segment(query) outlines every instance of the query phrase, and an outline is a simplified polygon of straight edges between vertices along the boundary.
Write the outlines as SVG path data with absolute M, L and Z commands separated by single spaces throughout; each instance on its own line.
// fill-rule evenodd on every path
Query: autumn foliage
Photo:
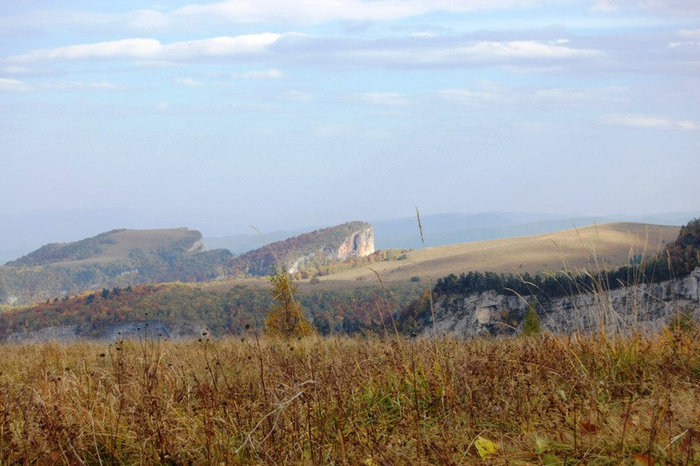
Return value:
M 265 329 L 266 335 L 273 337 L 294 338 L 303 337 L 311 335 L 314 331 L 311 323 L 307 320 L 302 311 L 299 302 L 293 297 L 296 292 L 296 287 L 287 272 L 284 269 L 271 277 L 271 281 L 273 286 L 272 295 L 278 304 L 269 312 L 265 322 Z

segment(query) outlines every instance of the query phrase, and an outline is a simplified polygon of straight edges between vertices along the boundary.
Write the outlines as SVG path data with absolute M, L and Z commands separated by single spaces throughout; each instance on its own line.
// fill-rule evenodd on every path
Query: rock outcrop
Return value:
M 533 296 L 506 296 L 490 291 L 465 295 L 442 296 L 435 302 L 435 330 L 438 334 L 461 338 L 483 335 L 505 335 L 517 333 L 530 303 L 534 304 L 544 330 L 557 333 L 588 332 L 603 330 L 607 332 L 626 331 L 633 329 L 644 329 L 657 330 L 680 312 L 693 314 L 696 319 L 700 319 L 700 266 L 683 279 L 650 284 L 644 284 L 607 291 L 579 294 L 544 302 L 536 302 Z M 431 334 L 433 330 L 432 317 L 424 325 L 423 334 Z
M 308 270 L 331 263 L 345 260 L 355 257 L 363 257 L 371 254 L 375 251 L 373 227 L 369 224 L 362 222 L 349 222 L 344 224 L 307 233 L 281 241 L 275 242 L 232 259 L 230 267 L 234 275 L 239 274 L 255 276 L 273 275 L 278 267 L 283 266 L 291 273 L 303 270 Z
M 341 244 L 338 248 L 335 257 L 338 260 L 345 260 L 354 257 L 364 257 L 374 253 L 375 252 L 373 228 L 369 225 L 364 227 L 358 231 L 349 235 Z

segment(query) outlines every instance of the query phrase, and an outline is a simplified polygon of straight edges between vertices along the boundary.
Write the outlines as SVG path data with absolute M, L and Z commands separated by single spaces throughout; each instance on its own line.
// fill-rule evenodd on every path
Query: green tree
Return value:
M 315 332 L 312 325 L 306 318 L 302 312 L 300 304 L 295 300 L 294 295 L 296 291 L 296 285 L 292 281 L 284 267 L 281 272 L 276 273 L 270 278 L 273 286 L 272 294 L 273 298 L 277 301 L 277 305 L 269 312 L 265 322 L 265 331 L 268 336 L 287 338 L 292 338 L 308 336 Z
M 533 336 L 541 333 L 541 321 L 535 309 L 535 306 L 531 301 L 528 305 L 528 310 L 523 321 L 522 326 L 522 334 L 525 336 Z

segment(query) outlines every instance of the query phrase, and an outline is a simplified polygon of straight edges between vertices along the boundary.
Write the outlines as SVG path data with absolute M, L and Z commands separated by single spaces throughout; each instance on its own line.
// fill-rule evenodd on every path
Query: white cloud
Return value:
M 39 90 L 60 91 L 78 91 L 101 90 L 127 90 L 128 87 L 105 81 L 101 82 L 76 82 L 72 81 L 60 82 L 51 82 L 32 85 L 16 79 L 0 78 L 0 91 L 9 92 L 27 92 Z
M 364 93 L 360 95 L 362 101 L 371 105 L 386 106 L 403 106 L 408 104 L 409 100 L 404 95 L 396 93 L 390 93 L 373 92 L 369 93 Z
M 678 35 L 685 38 L 696 39 L 700 39 L 700 29 L 696 29 L 692 30 L 689 29 L 686 29 L 678 31 Z
M 637 9 L 640 8 L 663 14 L 674 15 L 681 15 L 696 14 L 700 13 L 700 4 L 695 0 L 592 0 L 591 11 L 606 13 L 611 13 L 618 12 L 627 8 Z
M 153 10 L 149 10 L 145 9 L 143 10 L 138 10 L 128 13 L 126 21 L 127 25 L 134 28 L 145 29 L 163 28 L 168 26 L 172 23 L 168 14 Z
M 0 69 L 3 73 L 11 74 L 20 75 L 22 75 L 31 74 L 33 70 L 31 68 L 20 66 L 5 66 L 1 68 Z
M 644 8 L 653 11 L 666 14 L 681 15 L 687 15 L 700 14 L 700 3 L 695 0 L 617 0 L 621 3 L 625 3 Z
M 47 83 L 40 86 L 43 89 L 73 91 L 96 90 L 126 90 L 126 87 L 109 82 L 56 82 L 54 83 Z
M 308 102 L 314 100 L 314 96 L 306 92 L 295 90 L 291 90 L 282 93 L 281 98 L 288 100 L 304 102 Z
M 600 119 L 604 124 L 640 128 L 670 129 L 675 130 L 700 130 L 700 122 L 689 120 L 676 120 L 658 116 L 642 114 L 613 114 L 604 116 Z
M 468 45 L 448 47 L 416 47 L 410 48 L 353 50 L 345 52 L 337 52 L 345 58 L 356 61 L 376 63 L 391 66 L 454 66 L 474 64 L 486 64 L 511 63 L 515 60 L 553 60 L 603 57 L 604 53 L 597 50 L 575 48 L 529 40 L 519 41 L 479 41 Z
M 233 36 L 224 36 L 207 39 L 176 42 L 165 45 L 154 39 L 137 38 L 68 46 L 51 49 L 38 50 L 9 58 L 10 62 L 25 63 L 46 60 L 65 60 L 126 58 L 146 60 L 188 60 L 206 57 L 214 57 L 243 55 L 261 53 L 280 38 L 281 34 L 271 33 L 256 34 Z
M 533 87 L 513 88 L 490 82 L 483 82 L 473 88 L 455 88 L 440 90 L 437 94 L 447 101 L 466 106 L 491 107 L 500 105 L 519 106 L 526 108 L 540 108 L 548 106 L 567 106 L 572 107 L 584 105 L 617 105 L 626 101 L 627 97 L 627 88 L 621 87 L 593 87 L 589 88 L 575 87 L 548 87 Z
M 266 70 L 254 70 L 245 72 L 237 73 L 232 73 L 231 77 L 238 79 L 276 79 L 281 78 L 284 76 L 283 72 L 277 69 L 270 69 Z
M 235 23 L 286 22 L 313 24 L 336 20 L 356 21 L 362 20 L 385 21 L 417 16 L 437 11 L 458 12 L 493 9 L 514 8 L 544 4 L 547 0 L 474 0 L 459 2 L 452 0 L 375 0 L 371 1 L 355 0 L 270 0 L 266 1 L 252 0 L 226 0 L 221 2 L 206 4 L 191 4 L 178 9 L 173 12 L 175 16 L 216 18 Z
M 505 89 L 499 89 L 495 88 L 487 89 L 482 88 L 474 89 L 465 89 L 453 88 L 439 91 L 438 95 L 452 102 L 465 105 L 488 105 L 508 102 L 514 99 L 513 93 Z
M 19 93 L 34 91 L 34 87 L 22 81 L 14 79 L 6 78 L 0 78 L 0 92 L 12 92 Z
M 174 79 L 174 82 L 185 86 L 194 88 L 203 87 L 204 83 L 193 78 L 189 77 L 179 77 Z
M 468 55 L 486 57 L 519 58 L 534 59 L 550 59 L 571 58 L 600 56 L 601 52 L 593 50 L 578 49 L 534 41 L 522 40 L 524 41 L 502 41 L 498 42 L 490 41 L 483 41 L 469 47 L 463 48 L 460 52 Z
M 612 0 L 595 0 L 591 8 L 592 11 L 603 12 L 615 12 L 619 10 L 620 6 L 619 2 Z

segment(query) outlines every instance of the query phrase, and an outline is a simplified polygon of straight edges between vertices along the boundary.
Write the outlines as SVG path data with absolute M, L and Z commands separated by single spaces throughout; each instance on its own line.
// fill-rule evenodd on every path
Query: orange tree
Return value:
M 296 286 L 292 281 L 284 267 L 281 272 L 277 272 L 270 278 L 273 286 L 272 294 L 273 298 L 277 301 L 277 305 L 269 312 L 265 322 L 265 331 L 268 336 L 290 338 L 301 337 L 310 335 L 315 332 L 312 324 L 308 321 L 302 312 L 300 304 L 295 300 Z

